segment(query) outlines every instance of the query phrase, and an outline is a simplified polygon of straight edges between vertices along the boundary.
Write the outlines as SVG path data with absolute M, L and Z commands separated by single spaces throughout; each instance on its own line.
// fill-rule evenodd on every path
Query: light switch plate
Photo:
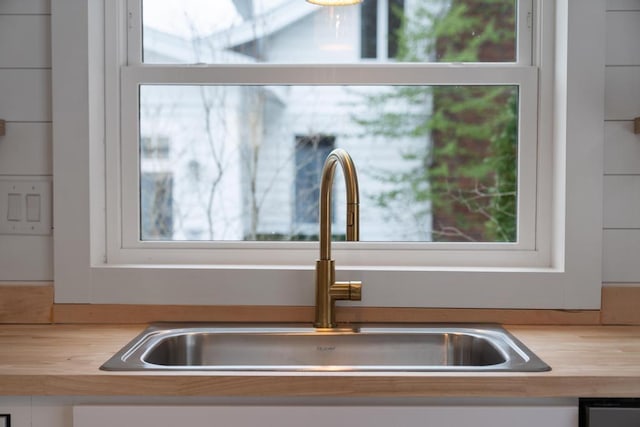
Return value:
M 49 235 L 52 231 L 52 182 L 50 177 L 14 177 L 2 176 L 0 180 L 0 234 L 43 235 Z

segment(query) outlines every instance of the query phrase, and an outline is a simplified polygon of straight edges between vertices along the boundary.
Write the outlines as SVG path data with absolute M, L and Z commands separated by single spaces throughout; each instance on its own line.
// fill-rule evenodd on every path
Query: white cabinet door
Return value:
M 264 427 L 272 426 L 285 427 L 324 427 L 328 426 L 407 427 L 421 426 L 432 427 L 466 427 L 470 425 L 477 427 L 578 427 L 578 406 L 448 406 L 444 407 L 406 406 L 362 406 L 358 407 L 332 406 L 129 406 L 76 406 L 73 413 L 74 427 L 138 427 L 142 426 L 165 427 L 220 427 L 224 426 L 243 427 L 257 426 Z
M 0 427 L 31 427 L 31 397 L 12 397 L 0 396 Z
M 52 396 L 33 396 L 31 404 L 32 411 L 31 415 L 32 421 L 31 427 L 73 427 L 72 414 L 72 406 L 75 398 Z

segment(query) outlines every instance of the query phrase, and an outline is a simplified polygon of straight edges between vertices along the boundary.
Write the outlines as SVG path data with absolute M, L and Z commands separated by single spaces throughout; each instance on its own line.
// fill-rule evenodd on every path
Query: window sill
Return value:
M 518 269 L 441 269 L 425 268 L 399 269 L 379 267 L 369 268 L 337 268 L 337 280 L 359 280 L 363 282 L 362 302 L 349 302 L 352 306 L 385 307 L 555 309 L 598 309 L 600 287 L 589 286 L 593 279 L 577 272 L 573 274 L 550 268 Z M 94 304 L 148 304 L 297 306 L 314 305 L 314 268 L 299 266 L 178 266 L 172 265 L 150 266 L 114 266 L 91 267 L 92 285 L 85 287 L 86 296 Z M 68 294 L 56 289 L 56 303 L 78 302 L 78 294 Z

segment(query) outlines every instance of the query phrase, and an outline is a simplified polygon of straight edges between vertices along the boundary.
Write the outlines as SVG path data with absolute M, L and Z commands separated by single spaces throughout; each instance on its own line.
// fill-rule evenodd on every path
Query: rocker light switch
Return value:
M 7 203 L 7 221 L 22 221 L 22 198 L 20 193 L 9 193 Z
M 40 202 L 41 196 L 38 194 L 26 194 L 26 218 L 27 222 L 40 222 Z
M 0 180 L 0 234 L 33 235 L 52 235 L 52 183 L 50 177 L 13 177 L 3 176 Z

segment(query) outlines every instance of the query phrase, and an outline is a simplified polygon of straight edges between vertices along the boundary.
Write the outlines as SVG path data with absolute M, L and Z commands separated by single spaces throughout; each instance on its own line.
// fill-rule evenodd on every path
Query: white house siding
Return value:
M 640 135 L 633 134 L 633 119 L 640 116 L 640 0 L 609 0 L 607 4 L 607 42 L 606 65 L 605 106 L 604 191 L 603 282 L 640 282 L 640 220 L 640 139 Z
M 430 221 L 427 216 L 415 229 L 406 227 L 413 221 L 414 206 L 402 206 L 391 216 L 375 204 L 372 197 L 386 187 L 374 175 L 382 169 L 396 171 L 417 165 L 403 159 L 401 154 L 411 147 L 428 143 L 427 138 L 390 140 L 359 136 L 364 130 L 353 121 L 352 116 L 371 117 L 371 106 L 367 105 L 363 94 L 382 89 L 374 87 L 347 88 L 338 86 L 283 86 L 273 87 L 209 87 L 204 90 L 215 109 L 210 118 L 212 142 L 216 151 L 223 154 L 223 179 L 218 185 L 210 213 L 211 225 L 206 213 L 211 182 L 215 179 L 218 169 L 202 125 L 205 121 L 200 90 L 194 87 L 171 88 L 154 87 L 152 96 L 142 110 L 143 125 L 141 131 L 143 137 L 168 137 L 171 142 L 170 159 L 142 159 L 142 173 L 169 173 L 172 178 L 173 233 L 168 238 L 176 240 L 240 240 L 255 233 L 260 237 L 317 234 L 318 222 L 299 224 L 294 217 L 296 164 L 295 159 L 295 140 L 297 136 L 330 135 L 335 137 L 335 146 L 347 149 L 352 155 L 360 172 L 361 204 L 361 239 L 372 241 L 409 240 L 429 239 Z M 360 16 L 358 8 L 313 8 L 316 12 L 302 15 L 258 43 L 267 62 L 286 62 L 294 58 L 298 62 L 334 63 L 339 62 L 355 63 L 360 61 Z M 171 63 L 191 62 L 194 57 L 180 38 L 148 31 L 154 41 L 147 46 L 145 57 L 154 62 L 162 57 L 154 49 L 168 43 L 168 51 L 181 56 L 163 59 Z M 344 191 L 340 190 L 342 181 L 338 178 L 335 196 L 335 230 L 344 229 Z M 200 165 L 201 176 L 195 180 L 188 168 L 194 161 Z M 426 115 L 431 101 L 426 98 L 422 113 Z M 217 34 L 216 39 L 226 39 L 223 34 Z M 209 52 L 212 59 L 220 55 Z
M 402 139 L 391 141 L 382 138 L 362 137 L 363 129 L 353 121 L 352 117 L 371 117 L 371 106 L 366 104 L 362 95 L 382 88 L 325 86 L 291 86 L 282 90 L 283 114 L 268 120 L 266 131 L 267 140 L 264 147 L 259 180 L 262 186 L 271 186 L 271 195 L 262 208 L 259 227 L 259 233 L 317 232 L 317 224 L 302 226 L 293 223 L 294 189 L 295 165 L 293 161 L 295 136 L 300 135 L 335 135 L 335 146 L 346 149 L 352 156 L 358 170 L 361 198 L 361 240 L 375 241 L 417 240 L 430 238 L 430 222 L 428 217 L 418 226 L 422 233 L 406 226 L 415 220 L 411 214 L 415 207 L 405 206 L 398 210 L 393 217 L 376 205 L 372 197 L 386 187 L 373 176 L 382 169 L 399 171 L 417 165 L 402 158 L 402 153 L 412 146 L 428 144 L 428 140 Z M 268 62 L 280 62 L 291 58 L 294 51 L 297 62 L 340 63 L 355 63 L 360 61 L 360 18 L 357 8 L 347 8 L 342 17 L 330 14 L 331 8 L 326 8 L 304 18 L 270 37 L 266 43 Z M 341 178 L 337 177 L 335 199 L 334 232 L 344 229 L 345 211 Z M 429 103 L 427 99 L 424 113 L 428 113 Z M 288 165 L 285 170 L 279 165 Z
M 235 87 L 159 86 L 144 86 L 141 90 L 141 136 L 153 138 L 168 138 L 170 142 L 169 159 L 141 159 L 141 173 L 169 173 L 172 177 L 173 218 L 174 230 L 171 236 L 163 236 L 171 240 L 242 240 L 242 198 L 240 184 L 240 131 L 246 124 L 245 119 L 241 114 L 241 101 L 243 94 L 241 88 Z M 211 113 L 206 117 L 204 104 L 213 106 Z
M 328 8 L 317 8 L 317 11 L 296 22 L 268 38 L 265 42 L 267 62 L 289 62 L 294 61 L 298 63 L 351 63 L 359 61 L 360 20 L 358 7 L 339 8 L 331 7 Z
M 266 134 L 274 139 L 266 141 L 260 181 L 264 185 L 272 185 L 273 180 L 277 181 L 261 217 L 260 228 L 262 232 L 288 232 L 291 226 L 292 216 L 291 208 L 294 204 L 293 180 L 295 170 L 293 149 L 296 135 L 335 135 L 335 146 L 346 149 L 352 156 L 358 170 L 361 201 L 361 239 L 369 241 L 386 241 L 404 238 L 410 240 L 423 237 L 414 231 L 406 232 L 412 206 L 406 206 L 399 217 L 389 218 L 387 212 L 376 206 L 372 196 L 384 189 L 384 184 L 374 177 L 382 168 L 395 171 L 416 165 L 402 158 L 401 154 L 409 148 L 418 144 L 427 144 L 426 140 L 401 139 L 392 141 L 383 138 L 359 137 L 362 130 L 352 121 L 351 114 L 367 117 L 367 107 L 353 91 L 366 92 L 369 88 L 352 88 L 348 91 L 344 87 L 329 86 L 309 87 L 289 87 L 284 111 L 280 119 L 269 123 L 276 131 Z M 335 230 L 344 230 L 345 205 L 342 179 L 338 173 L 335 182 Z M 317 233 L 317 223 L 293 231 Z M 273 165 L 289 165 L 285 171 Z M 351 104 L 361 101 L 356 108 Z
M 0 136 L 0 179 L 33 179 L 51 179 L 52 171 L 51 128 L 51 85 L 50 0 L 2 0 L 0 4 L 0 119 L 6 120 L 6 136 Z M 53 279 L 53 267 L 52 236 L 0 235 L 0 281 L 48 281 Z

